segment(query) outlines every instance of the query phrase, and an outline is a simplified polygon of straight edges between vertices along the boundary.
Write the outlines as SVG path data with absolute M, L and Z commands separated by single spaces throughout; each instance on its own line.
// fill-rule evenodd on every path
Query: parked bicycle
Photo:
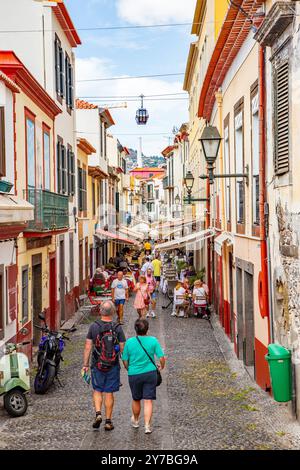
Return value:
M 53 331 L 48 328 L 44 314 L 40 312 L 39 317 L 44 323 L 44 326 L 34 325 L 34 327 L 41 330 L 43 334 L 39 344 L 39 350 L 37 359 L 38 363 L 38 370 L 34 382 L 34 389 L 36 394 L 45 394 L 53 383 L 55 378 L 57 378 L 59 382 L 58 375 L 61 361 L 63 361 L 62 353 L 65 347 L 65 340 L 70 340 L 70 339 L 65 332 L 61 332 Z M 77 329 L 72 327 L 67 333 L 73 332 Z

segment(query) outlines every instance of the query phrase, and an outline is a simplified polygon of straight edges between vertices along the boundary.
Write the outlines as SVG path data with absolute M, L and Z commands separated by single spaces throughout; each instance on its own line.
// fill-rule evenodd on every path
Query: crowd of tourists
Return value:
M 157 315 L 157 298 L 160 290 L 170 298 L 169 282 L 176 282 L 171 300 L 173 304 L 172 316 L 187 318 L 191 316 L 209 317 L 208 300 L 208 287 L 198 275 L 192 265 L 192 254 L 186 255 L 179 250 L 167 257 L 156 251 L 150 240 L 146 240 L 142 251 L 137 252 L 127 248 L 109 260 L 108 265 L 98 268 L 90 284 L 90 290 L 97 295 L 99 287 L 110 292 L 110 300 L 104 299 L 99 306 L 100 319 L 91 324 L 87 335 L 83 357 L 82 377 L 88 383 L 92 382 L 94 406 L 96 414 L 93 423 L 93 428 L 98 430 L 102 422 L 102 409 L 103 403 L 105 408 L 105 430 L 110 431 L 114 429 L 112 418 L 114 403 L 114 394 L 120 390 L 120 358 L 128 373 L 128 377 L 132 398 L 132 415 L 130 421 L 133 428 L 140 428 L 141 401 L 144 401 L 144 414 L 145 434 L 151 434 L 152 427 L 153 400 L 156 400 L 156 389 L 162 381 L 161 371 L 165 368 L 165 355 L 157 339 L 149 334 L 149 318 L 155 319 Z M 123 329 L 124 307 L 129 299 L 131 290 L 135 296 L 133 305 L 138 315 L 134 323 L 135 336 L 127 339 Z M 132 285 L 129 284 L 128 274 L 131 274 Z

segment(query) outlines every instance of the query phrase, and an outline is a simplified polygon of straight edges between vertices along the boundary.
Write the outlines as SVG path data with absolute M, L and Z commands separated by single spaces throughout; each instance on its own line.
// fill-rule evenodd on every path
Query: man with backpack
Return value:
M 115 305 L 110 301 L 104 301 L 100 307 L 100 313 L 101 319 L 94 322 L 90 327 L 87 335 L 83 358 L 83 366 L 82 371 L 83 375 L 88 373 L 90 366 L 93 390 L 93 397 L 96 415 L 93 425 L 93 429 L 99 429 L 102 419 L 101 409 L 104 400 L 105 412 L 106 416 L 105 423 L 105 430 L 110 431 L 114 429 L 112 421 L 112 415 L 114 403 L 114 393 L 119 391 L 120 383 L 120 370 L 119 357 L 123 350 L 126 339 L 122 328 L 118 322 L 114 322 L 113 318 L 116 313 Z M 91 367 L 90 364 L 90 358 L 92 354 Z

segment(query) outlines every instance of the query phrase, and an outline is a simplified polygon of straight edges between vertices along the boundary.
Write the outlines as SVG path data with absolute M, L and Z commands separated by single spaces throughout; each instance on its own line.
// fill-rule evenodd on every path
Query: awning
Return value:
M 164 234 L 164 238 L 167 238 L 175 234 L 179 234 L 181 233 L 179 232 L 188 227 L 190 227 L 194 226 L 192 225 L 197 223 L 196 220 L 193 220 L 189 221 L 185 221 L 187 222 L 182 221 L 180 225 L 178 224 L 176 224 L 176 228 L 172 228 L 171 232 L 170 232 L 165 235 Z
M 195 232 L 182 238 L 177 240 L 173 240 L 169 242 L 157 245 L 156 249 L 164 251 L 169 251 L 186 245 L 205 240 L 205 239 L 213 237 L 215 233 L 214 229 L 209 229 L 198 232 Z
M 222 253 L 222 249 L 223 243 L 227 243 L 227 246 L 230 246 L 234 244 L 234 239 L 231 233 L 226 232 L 222 232 L 219 236 L 215 238 L 214 243 L 214 248 L 218 255 L 219 254 L 221 257 Z
M 9 223 L 22 223 L 27 222 L 34 219 L 34 206 L 25 200 L 19 198 L 13 195 L 7 194 L 0 194 L 0 224 Z
M 98 238 L 102 239 L 104 238 L 116 241 L 121 243 L 133 245 L 138 244 L 138 243 L 136 240 L 130 239 L 123 237 L 118 234 L 111 232 L 98 228 L 96 231 L 96 236 L 98 236 Z
M 120 230 L 123 234 L 128 235 L 136 239 L 144 240 L 144 234 L 141 233 L 133 230 L 130 228 L 124 227 L 126 226 L 122 226 L 121 225 Z

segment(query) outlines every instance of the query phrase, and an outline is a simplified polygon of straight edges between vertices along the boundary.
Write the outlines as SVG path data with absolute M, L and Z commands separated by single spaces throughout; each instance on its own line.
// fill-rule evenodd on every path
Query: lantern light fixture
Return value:
M 144 94 L 140 95 L 141 101 L 141 107 L 137 110 L 136 115 L 136 123 L 139 125 L 146 125 L 148 121 L 149 117 L 149 113 L 148 113 L 147 109 L 144 108 L 143 99 L 144 101 Z

